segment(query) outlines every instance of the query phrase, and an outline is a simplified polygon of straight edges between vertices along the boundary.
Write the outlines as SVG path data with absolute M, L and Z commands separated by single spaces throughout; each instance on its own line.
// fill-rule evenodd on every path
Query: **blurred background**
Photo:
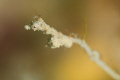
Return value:
M 49 46 L 45 47 L 47 44 L 49 36 L 45 35 L 40 31 L 33 32 L 33 30 L 27 31 L 24 29 L 24 25 L 28 24 L 32 21 L 34 16 L 36 15 L 35 10 L 42 16 L 46 23 L 65 34 L 69 36 L 69 34 L 64 29 L 70 30 L 69 32 L 78 34 L 78 37 L 82 38 L 84 33 L 85 17 L 88 21 L 87 33 L 87 37 L 86 41 L 92 49 L 99 51 L 101 55 L 101 59 L 109 65 L 113 69 L 120 74 L 120 18 L 120 0 L 0 0 L 0 80 L 114 80 L 110 76 L 97 65 L 91 61 L 89 57 L 83 49 L 79 45 L 75 44 L 69 49 L 62 47 L 58 49 L 51 49 Z

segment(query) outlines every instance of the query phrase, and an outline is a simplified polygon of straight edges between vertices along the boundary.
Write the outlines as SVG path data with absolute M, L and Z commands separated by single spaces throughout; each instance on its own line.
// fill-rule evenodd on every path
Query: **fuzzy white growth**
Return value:
M 44 32 L 45 34 L 50 35 L 51 35 L 51 39 L 50 42 L 47 43 L 50 44 L 52 49 L 57 48 L 58 48 L 62 46 L 69 48 L 74 44 L 72 43 L 76 43 L 79 44 L 82 48 L 86 50 L 87 53 L 90 57 L 92 61 L 93 61 L 105 71 L 113 78 L 116 80 L 120 80 L 120 75 L 118 74 L 108 66 L 105 62 L 100 59 L 100 55 L 98 51 L 92 50 L 89 46 L 85 41 L 86 40 L 83 40 L 79 38 L 77 38 L 77 36 L 73 34 L 75 37 L 70 37 L 65 35 L 60 32 L 59 32 L 55 29 L 46 24 L 42 18 L 37 17 L 35 17 L 39 19 L 35 21 L 33 21 L 31 25 L 25 25 L 25 29 L 28 30 L 31 28 L 35 31 L 38 30 L 38 31 L 40 30 Z
M 30 30 L 30 26 L 29 25 L 25 25 L 25 27 L 23 27 L 27 30 Z
M 51 41 L 48 43 L 51 44 L 51 48 L 59 48 L 60 46 L 64 46 L 68 48 L 70 48 L 71 47 L 73 43 L 80 43 L 81 42 L 80 39 L 69 37 L 65 35 L 64 36 L 61 32 L 57 32 L 57 30 L 54 30 L 56 29 L 50 27 L 50 26 L 46 24 L 42 18 L 38 19 L 40 20 L 34 21 L 33 22 L 32 26 L 31 24 L 30 27 L 29 26 L 29 25 L 25 25 L 25 29 L 28 30 L 29 30 L 29 28 L 31 27 L 34 31 L 38 30 L 39 31 L 40 30 L 44 32 L 45 34 L 53 36 L 51 37 Z

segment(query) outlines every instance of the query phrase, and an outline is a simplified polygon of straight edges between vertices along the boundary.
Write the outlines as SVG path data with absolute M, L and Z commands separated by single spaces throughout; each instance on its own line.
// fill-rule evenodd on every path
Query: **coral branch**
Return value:
M 82 48 L 86 50 L 87 53 L 90 57 L 92 61 L 93 61 L 105 71 L 113 78 L 116 80 L 120 80 L 120 75 L 117 73 L 112 69 L 103 61 L 100 59 L 100 54 L 96 51 L 91 49 L 86 42 L 86 41 L 79 38 L 74 37 L 70 37 L 65 35 L 60 32 L 59 32 L 55 29 L 46 24 L 42 18 L 38 17 L 35 17 L 39 20 L 32 21 L 30 25 L 25 25 L 25 29 L 28 30 L 33 29 L 34 31 L 38 30 L 38 31 L 40 30 L 44 32 L 45 34 L 50 35 L 51 35 L 51 39 L 50 42 L 47 43 L 50 44 L 52 49 L 59 48 L 61 46 L 63 46 L 69 48 L 71 47 L 73 43 L 79 44 Z

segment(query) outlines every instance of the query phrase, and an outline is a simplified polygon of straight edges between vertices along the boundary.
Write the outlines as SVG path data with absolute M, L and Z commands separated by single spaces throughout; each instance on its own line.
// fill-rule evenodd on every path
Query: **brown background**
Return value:
M 90 60 L 89 56 L 86 53 L 80 46 L 75 44 L 69 49 L 62 47 L 58 49 L 52 49 L 49 47 L 46 48 L 45 46 L 49 37 L 49 36 L 43 34 L 42 32 L 38 31 L 34 32 L 33 30 L 27 31 L 24 29 L 24 25 L 28 24 L 32 21 L 35 14 L 35 9 L 39 15 L 40 14 L 45 21 L 46 23 L 67 35 L 70 35 L 63 29 L 68 29 L 70 32 L 77 33 L 78 37 L 82 38 L 84 33 L 84 28 L 85 18 L 89 19 L 88 20 L 87 37 L 86 42 L 90 45 L 92 49 L 98 50 L 101 54 L 101 58 L 110 66 L 116 71 L 120 74 L 120 17 L 120 1 L 118 0 L 0 0 L 0 80 L 113 80 L 110 76 L 103 71 L 100 67 Z

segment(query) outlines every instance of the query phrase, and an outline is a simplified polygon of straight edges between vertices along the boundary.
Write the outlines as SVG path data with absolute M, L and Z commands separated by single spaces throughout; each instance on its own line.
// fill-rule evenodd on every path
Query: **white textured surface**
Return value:
M 75 35 L 75 37 L 71 37 L 64 35 L 60 32 L 59 32 L 55 29 L 46 24 L 42 18 L 35 17 L 39 19 L 38 20 L 31 22 L 34 24 L 30 25 L 25 25 L 25 29 L 28 30 L 31 28 L 35 31 L 37 30 L 40 31 L 38 30 L 44 31 L 45 34 L 53 36 L 51 37 L 51 41 L 49 42 L 48 42 L 51 46 L 51 48 L 58 48 L 62 46 L 69 48 L 74 44 L 72 43 L 76 43 L 78 44 L 83 48 L 85 49 L 87 53 L 90 57 L 92 61 L 93 61 L 105 71 L 113 78 L 116 80 L 120 80 L 120 74 L 117 73 L 112 69 L 103 61 L 100 59 L 100 55 L 98 51 L 92 50 L 85 41 L 86 40 L 83 40 L 79 38 L 78 39 Z

